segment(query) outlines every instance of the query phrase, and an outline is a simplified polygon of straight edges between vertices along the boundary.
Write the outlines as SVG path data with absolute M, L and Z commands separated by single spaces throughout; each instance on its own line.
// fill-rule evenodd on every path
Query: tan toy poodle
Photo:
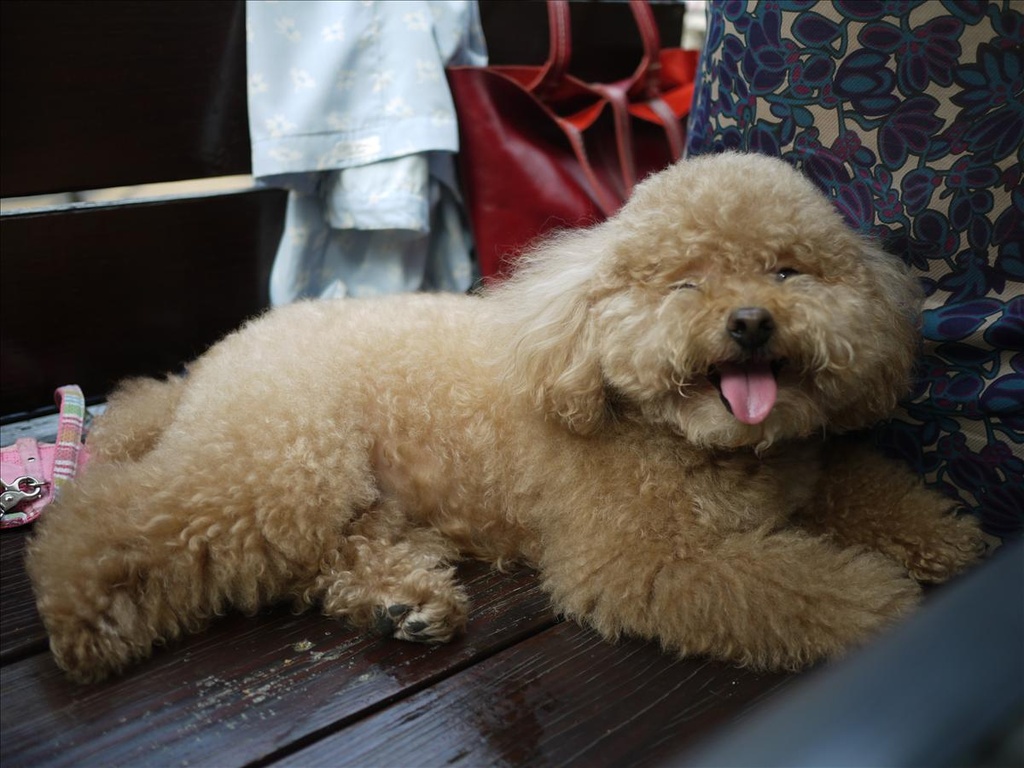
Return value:
M 951 515 L 952 502 L 923 487 L 907 470 L 833 436 L 884 419 L 905 391 L 915 352 L 919 290 L 900 264 L 847 228 L 826 198 L 788 164 L 762 156 L 727 154 L 682 162 L 644 181 L 621 211 L 606 223 L 553 237 L 524 256 L 516 276 L 481 296 L 409 295 L 383 299 L 306 302 L 272 310 L 216 344 L 180 378 L 129 381 L 114 396 L 89 438 L 94 461 L 41 520 L 27 563 L 57 663 L 78 681 L 96 680 L 150 654 L 153 644 L 195 630 L 230 607 L 250 612 L 284 598 L 319 605 L 326 614 L 406 640 L 445 642 L 464 626 L 468 602 L 451 565 L 461 556 L 534 564 L 557 610 L 612 638 L 624 635 L 655 639 L 673 653 L 700 654 L 763 668 L 796 668 L 839 653 L 914 608 L 922 581 L 942 581 L 978 558 L 984 547 L 975 521 Z

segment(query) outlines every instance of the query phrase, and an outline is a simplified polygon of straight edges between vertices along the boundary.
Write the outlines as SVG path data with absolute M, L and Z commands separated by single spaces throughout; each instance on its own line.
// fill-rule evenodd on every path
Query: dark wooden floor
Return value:
M 21 562 L 27 531 L 4 531 L 2 542 L 2 760 L 4 765 L 243 765 L 281 762 L 288 765 L 468 765 L 649 764 L 710 732 L 785 684 L 785 676 L 752 674 L 703 660 L 677 660 L 639 641 L 610 645 L 585 629 L 555 621 L 533 573 L 523 568 L 501 574 L 474 562 L 460 569 L 475 605 L 466 636 L 451 645 L 435 648 L 363 636 L 332 620 L 310 613 L 297 616 L 282 608 L 252 618 L 229 615 L 203 634 L 157 652 L 153 659 L 114 681 L 80 688 L 65 681 L 49 656 Z
M 467 562 L 459 570 L 474 602 L 467 633 L 453 644 L 434 648 L 363 635 L 313 612 L 294 616 L 287 608 L 270 610 L 256 617 L 226 616 L 205 632 L 163 649 L 121 678 L 85 687 L 66 682 L 50 657 L 23 565 L 24 545 L 31 531 L 23 528 L 0 532 L 0 644 L 2 713 L 0 762 L 5 766 L 164 765 L 421 766 L 448 765 L 651 765 L 681 754 L 726 723 L 736 720 L 789 683 L 787 676 L 753 673 L 701 659 L 679 660 L 644 642 L 606 643 L 590 631 L 555 619 L 534 573 L 522 567 L 501 574 L 479 563 Z

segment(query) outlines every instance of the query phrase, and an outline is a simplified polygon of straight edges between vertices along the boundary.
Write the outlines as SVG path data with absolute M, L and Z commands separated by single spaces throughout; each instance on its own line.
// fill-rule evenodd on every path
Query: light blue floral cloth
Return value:
M 271 302 L 276 305 L 308 297 L 360 296 L 424 289 L 465 291 L 474 279 L 468 230 L 463 217 L 453 158 L 459 144 L 455 113 L 443 69 L 449 64 L 486 65 L 486 49 L 475 0 L 406 0 L 398 2 L 249 2 L 247 8 L 248 97 L 253 174 L 259 184 L 290 189 L 285 228 L 271 275 Z

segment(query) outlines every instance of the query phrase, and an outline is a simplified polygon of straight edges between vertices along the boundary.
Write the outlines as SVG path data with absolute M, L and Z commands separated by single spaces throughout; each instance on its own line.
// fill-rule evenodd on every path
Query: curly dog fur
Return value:
M 466 624 L 467 600 L 451 565 L 459 556 L 534 563 L 557 609 L 611 638 L 626 634 L 655 639 L 672 652 L 706 655 L 764 668 L 795 668 L 836 655 L 914 608 L 922 581 L 942 581 L 971 563 L 984 549 L 977 526 L 903 469 L 833 435 L 867 426 L 887 415 L 906 388 L 915 350 L 919 291 L 901 266 L 845 227 L 827 199 L 788 165 L 766 157 L 728 154 L 682 162 L 644 181 L 618 215 L 596 227 L 555 236 L 525 256 L 518 274 L 482 297 L 425 295 L 302 303 L 273 310 L 215 345 L 180 378 L 126 382 L 90 435 L 93 462 L 41 521 L 27 561 L 55 659 L 75 680 L 98 680 L 231 607 L 249 611 L 288 598 L 396 637 L 431 642 L 448 640 Z

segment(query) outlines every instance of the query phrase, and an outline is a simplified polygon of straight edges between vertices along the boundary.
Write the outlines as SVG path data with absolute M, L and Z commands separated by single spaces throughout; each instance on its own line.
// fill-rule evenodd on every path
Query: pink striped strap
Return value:
M 33 438 L 19 438 L 14 445 L 0 449 L 0 474 L 2 474 L 4 502 L 0 525 L 4 529 L 24 525 L 35 520 L 46 506 L 57 497 L 63 485 L 74 477 L 88 458 L 82 442 L 85 414 L 85 403 L 81 388 L 72 385 L 58 388 L 54 397 L 60 408 L 55 444 L 40 443 Z

